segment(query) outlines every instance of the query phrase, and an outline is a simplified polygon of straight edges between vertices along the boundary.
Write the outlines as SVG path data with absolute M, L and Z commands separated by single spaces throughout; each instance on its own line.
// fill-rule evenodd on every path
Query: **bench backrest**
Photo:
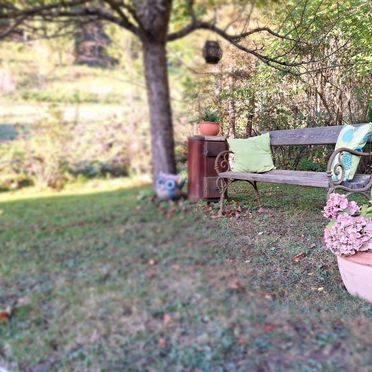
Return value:
M 312 128 L 308 128 L 288 130 L 280 130 L 270 131 L 270 142 L 271 146 L 303 145 L 319 145 L 336 144 L 338 136 L 343 126 L 339 125 L 337 126 L 318 127 Z M 370 136 L 368 142 L 372 143 L 372 136 Z M 363 124 L 357 124 L 356 127 Z

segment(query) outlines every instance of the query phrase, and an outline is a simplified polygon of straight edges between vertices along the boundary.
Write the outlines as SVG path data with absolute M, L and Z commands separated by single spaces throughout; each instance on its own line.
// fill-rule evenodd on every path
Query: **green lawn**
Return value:
M 148 199 L 138 200 L 137 195 L 150 189 L 126 180 L 110 181 L 95 181 L 81 187 L 72 187 L 61 193 L 42 193 L 32 190 L 0 195 L 0 310 L 12 305 L 13 314 L 9 321 L 0 323 L 0 366 L 12 371 L 145 371 L 198 371 L 339 371 L 372 371 L 372 306 L 348 295 L 343 288 L 334 257 L 322 247 L 322 230 L 325 224 L 320 212 L 325 199 L 325 191 L 305 188 L 264 186 L 262 199 L 270 211 L 258 214 L 252 191 L 245 195 L 239 189 L 234 200 L 241 200 L 242 210 L 240 218 L 215 218 L 216 210 L 203 204 L 156 205 Z M 302 259 L 294 260 L 294 256 L 302 252 L 306 254 Z

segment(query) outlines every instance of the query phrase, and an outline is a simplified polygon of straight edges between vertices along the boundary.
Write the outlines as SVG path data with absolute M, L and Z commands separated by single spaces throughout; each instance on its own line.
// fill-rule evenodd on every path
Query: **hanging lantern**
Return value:
M 203 50 L 203 56 L 205 59 L 206 63 L 211 64 L 218 64 L 222 57 L 223 52 L 218 42 L 209 40 L 205 43 Z

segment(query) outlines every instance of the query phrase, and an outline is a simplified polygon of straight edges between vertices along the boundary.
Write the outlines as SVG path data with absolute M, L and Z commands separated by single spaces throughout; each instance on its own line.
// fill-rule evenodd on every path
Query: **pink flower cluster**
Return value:
M 324 235 L 324 240 L 327 248 L 337 255 L 352 255 L 360 251 L 366 251 L 372 249 L 372 219 L 363 216 L 359 216 L 360 210 L 359 206 L 354 202 L 349 202 L 345 196 L 333 193 L 329 198 L 327 204 L 324 209 L 324 216 L 330 219 L 335 219 L 335 221 L 330 223 L 325 230 Z
M 372 237 L 372 224 L 369 219 L 362 216 L 356 216 L 356 217 L 345 214 L 339 214 L 337 217 L 336 222 L 331 226 L 325 229 L 324 236 L 325 243 L 328 249 L 330 249 L 335 255 L 345 255 L 347 256 L 352 255 L 360 251 L 368 251 L 370 246 L 368 243 Z
M 349 201 L 344 195 L 333 193 L 329 197 L 326 206 L 324 207 L 324 211 L 323 216 L 329 219 L 335 219 L 340 212 L 347 212 L 349 215 L 354 216 L 360 213 L 360 209 L 358 205 L 357 205 L 355 201 Z

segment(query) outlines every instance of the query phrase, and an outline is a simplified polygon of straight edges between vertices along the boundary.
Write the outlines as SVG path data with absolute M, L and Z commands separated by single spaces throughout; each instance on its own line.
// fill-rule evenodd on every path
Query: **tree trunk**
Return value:
M 253 122 L 255 114 L 255 96 L 254 94 L 250 97 L 249 102 L 249 107 L 247 115 L 246 133 L 246 137 L 248 138 L 252 136 L 253 126 Z
M 167 68 L 166 49 L 165 43 L 150 41 L 143 42 L 144 62 L 145 75 L 150 115 L 153 170 L 155 177 L 161 172 L 176 174 L 176 168 L 172 119 Z
M 231 94 L 228 100 L 228 116 L 229 120 L 228 137 L 231 138 L 235 138 L 236 136 L 236 107 L 234 94 L 235 86 L 235 80 L 234 76 L 231 75 L 229 78 L 229 90 Z

